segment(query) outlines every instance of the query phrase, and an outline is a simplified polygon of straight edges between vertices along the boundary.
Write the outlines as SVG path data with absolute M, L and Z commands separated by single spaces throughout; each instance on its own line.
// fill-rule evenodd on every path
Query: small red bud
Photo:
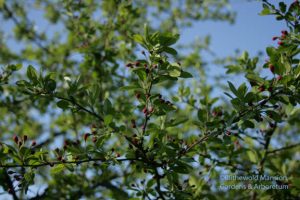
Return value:
M 273 41 L 277 40 L 279 38 L 275 36 L 275 37 L 272 38 Z
M 269 87 L 268 90 L 270 92 L 274 91 L 273 90 L 273 87 Z
M 231 132 L 230 131 L 226 131 L 225 135 L 226 134 L 228 136 L 232 135 L 231 134 Z
M 133 120 L 132 118 L 131 123 L 132 128 L 136 128 L 136 123 L 134 119 Z
M 265 88 L 263 85 L 261 86 L 257 89 L 261 92 L 262 92 L 266 89 Z
M 284 30 L 281 31 L 282 35 L 287 35 L 288 33 L 288 31 Z
M 269 64 L 269 68 L 272 73 L 274 73 L 275 69 L 275 66 L 273 64 Z
M 212 116 L 216 117 L 218 114 L 216 111 L 213 111 L 212 114 Z
M 57 159 L 57 160 L 62 161 L 62 156 L 58 156 Z
M 116 157 L 120 157 L 120 153 L 116 153 Z
M 137 99 L 139 99 L 141 95 L 140 93 L 136 93 L 135 95 Z
M 94 136 L 92 140 L 93 143 L 96 143 L 97 141 L 97 137 Z
M 144 107 L 142 111 L 145 115 L 146 114 L 148 113 L 147 107 Z
M 85 133 L 84 136 L 84 140 L 86 143 L 86 141 L 90 134 L 89 133 Z
M 128 63 L 127 65 L 126 63 L 126 67 L 132 67 L 132 63 Z
M 26 142 L 28 138 L 28 136 L 26 135 L 23 136 L 23 141 Z
M 285 44 L 281 41 L 279 41 L 278 44 L 279 46 L 283 46 Z
M 36 141 L 34 141 L 36 140 L 32 141 L 31 145 L 33 148 L 36 144 Z
M 135 64 L 136 67 L 140 66 L 140 62 L 138 61 L 136 61 Z
M 113 152 L 116 150 L 113 148 L 110 150 Z
M 282 76 L 280 74 L 277 78 L 278 81 L 282 80 Z
M 18 136 L 14 136 L 13 139 L 16 144 L 18 144 L 19 139 Z

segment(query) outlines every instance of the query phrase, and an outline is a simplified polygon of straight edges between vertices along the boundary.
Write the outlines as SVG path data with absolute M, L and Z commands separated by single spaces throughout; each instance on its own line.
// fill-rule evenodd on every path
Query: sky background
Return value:
M 254 0 L 255 1 L 239 0 L 231 0 L 232 9 L 237 13 L 235 24 L 231 24 L 222 22 L 215 22 L 209 21 L 196 23 L 193 27 L 186 30 L 181 33 L 181 38 L 179 42 L 185 43 L 186 42 L 192 42 L 195 37 L 200 36 L 211 35 L 211 49 L 219 56 L 224 57 L 233 54 L 236 49 L 240 49 L 242 51 L 247 50 L 251 56 L 257 55 L 258 51 L 263 51 L 267 46 L 276 45 L 276 42 L 272 41 L 272 37 L 281 34 L 280 31 L 286 28 L 284 21 L 276 21 L 274 16 L 261 16 L 258 14 L 262 11 L 262 6 L 261 2 Z M 273 0 L 272 2 L 278 2 L 280 1 Z M 292 2 L 292 0 L 283 2 Z

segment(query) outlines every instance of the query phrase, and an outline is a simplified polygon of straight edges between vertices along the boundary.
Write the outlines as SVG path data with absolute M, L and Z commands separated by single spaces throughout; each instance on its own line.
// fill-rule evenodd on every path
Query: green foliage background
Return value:
M 0 62 L 3 67 L 0 78 L 0 184 L 4 191 L 1 195 L 10 194 L 13 199 L 131 199 L 298 199 L 300 186 L 299 169 L 299 88 L 300 69 L 299 62 L 299 21 L 300 7 L 298 1 L 289 5 L 282 2 L 275 6 L 264 0 L 261 15 L 273 15 L 276 20 L 286 20 L 287 30 L 277 37 L 280 42 L 278 47 L 265 47 L 269 60 L 264 62 L 258 57 L 250 58 L 247 52 L 231 59 L 229 64 L 223 60 L 215 61 L 227 68 L 227 80 L 241 76 L 247 81 L 241 85 L 235 85 L 231 82 L 225 85 L 217 81 L 214 87 L 207 82 L 207 65 L 202 55 L 209 52 L 209 37 L 190 45 L 175 46 L 181 32 L 195 21 L 216 20 L 234 22 L 235 14 L 227 9 L 228 2 L 211 0 L 197 1 L 158 1 L 110 0 L 98 1 L 90 0 L 34 1 L 0 0 L 0 10 L 3 23 L 13 22 L 13 38 L 7 39 L 7 30 L 0 29 Z M 286 185 L 289 189 L 251 190 L 220 190 L 219 186 L 225 183 L 220 178 L 221 174 L 287 176 L 285 181 L 269 181 L 265 184 Z M 36 29 L 35 20 L 30 18 L 30 12 L 41 12 L 48 27 L 47 33 Z M 224 89 L 227 99 L 212 97 L 212 87 Z M 261 77 L 261 68 L 270 68 L 270 77 Z M 18 44 L 19 49 L 11 48 L 12 42 Z M 191 52 L 183 55 L 179 52 L 187 50 Z M 247 181 L 239 184 L 247 185 Z

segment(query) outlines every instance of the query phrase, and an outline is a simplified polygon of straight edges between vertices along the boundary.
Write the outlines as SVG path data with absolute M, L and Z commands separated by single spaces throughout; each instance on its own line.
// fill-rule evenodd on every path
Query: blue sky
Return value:
M 180 42 L 184 43 L 186 42 L 190 42 L 197 36 L 204 36 L 210 34 L 212 38 L 211 41 L 211 49 L 219 56 L 226 57 L 224 56 L 232 55 L 236 49 L 240 49 L 242 51 L 247 50 L 252 57 L 259 51 L 263 51 L 267 46 L 276 45 L 276 42 L 272 41 L 272 37 L 276 35 L 281 35 L 280 31 L 286 28 L 284 21 L 276 22 L 276 21 L 274 16 L 260 16 L 259 14 L 262 9 L 262 3 L 257 1 L 233 0 L 231 2 L 232 9 L 237 12 L 236 22 L 232 25 L 228 23 L 220 22 L 215 22 L 209 21 L 196 23 L 193 27 L 182 32 Z M 272 1 L 276 3 L 280 1 Z M 286 2 L 292 2 L 291 1 L 284 1 Z

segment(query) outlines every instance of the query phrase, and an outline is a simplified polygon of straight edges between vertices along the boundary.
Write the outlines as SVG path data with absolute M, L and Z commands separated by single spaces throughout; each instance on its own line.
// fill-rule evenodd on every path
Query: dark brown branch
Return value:
M 159 196 L 159 198 L 162 198 L 160 199 L 165 200 L 165 198 L 163 192 L 161 190 L 161 184 L 160 179 L 161 181 L 162 176 L 160 176 L 157 169 L 155 169 L 155 176 L 157 187 L 156 185 L 156 190 Z
M 103 122 L 104 121 L 102 117 L 96 113 L 92 111 L 87 109 L 81 105 L 74 99 L 69 99 L 61 96 L 55 95 L 53 95 L 53 97 L 58 99 L 67 101 L 78 107 L 79 109 L 84 111 L 94 116 L 99 119 L 99 120 Z
M 9 194 L 10 194 L 12 195 L 14 200 L 19 200 L 19 199 L 14 188 L 12 180 L 11 180 L 9 175 L 8 174 L 6 170 L 3 170 L 4 175 L 4 179 L 6 180 L 3 180 L 7 185 L 9 189 Z
M 287 150 L 298 147 L 300 146 L 300 143 L 296 143 L 296 144 L 291 145 L 276 149 L 266 152 L 269 154 L 272 154 L 281 152 Z
M 99 161 L 104 162 L 108 162 L 113 160 L 107 160 L 104 158 L 90 158 L 92 159 L 87 159 L 75 161 L 49 161 L 37 164 L 4 164 L 0 164 L 0 168 L 10 168 L 27 167 L 33 167 L 33 168 L 45 166 L 52 166 L 58 164 L 74 164 L 78 165 L 84 163 Z M 131 159 L 123 158 L 121 159 L 115 159 L 119 162 L 130 161 L 141 161 L 138 159 Z

